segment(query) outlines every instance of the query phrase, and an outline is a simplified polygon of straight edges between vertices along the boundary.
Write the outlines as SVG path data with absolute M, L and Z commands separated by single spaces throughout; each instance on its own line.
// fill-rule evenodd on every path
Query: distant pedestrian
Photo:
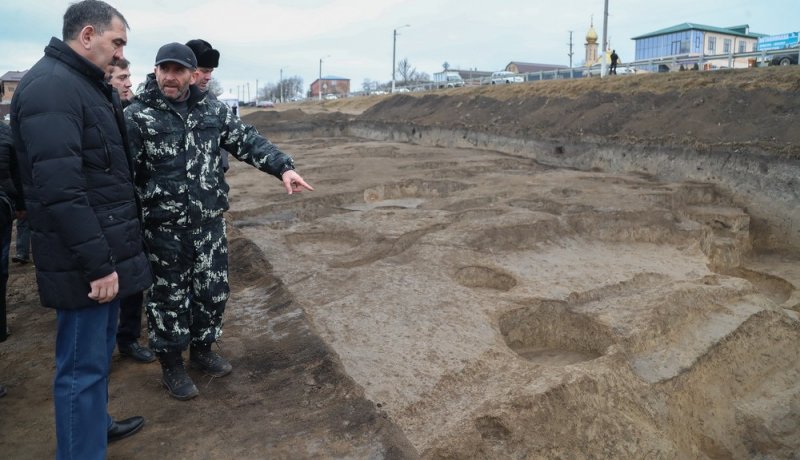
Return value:
M 612 49 L 612 53 L 610 56 L 611 63 L 610 68 L 610 74 L 616 75 L 617 73 L 617 66 L 619 61 L 619 57 L 614 49 L 613 51 Z

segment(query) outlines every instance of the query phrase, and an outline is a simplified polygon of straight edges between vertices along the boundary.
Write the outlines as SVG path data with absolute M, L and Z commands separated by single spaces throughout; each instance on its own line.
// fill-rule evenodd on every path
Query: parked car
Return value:
M 325 95 L 322 97 L 326 100 L 334 100 L 338 99 L 337 95 L 335 94 L 330 93 Z
M 461 87 L 465 86 L 465 82 L 458 71 L 446 70 L 442 72 L 438 72 L 433 74 L 434 79 L 434 83 L 437 88 L 452 88 Z
M 601 71 L 601 63 L 595 63 L 586 70 L 584 70 L 584 76 L 587 77 L 599 76 Z M 637 73 L 637 69 L 628 67 L 621 67 L 617 66 L 617 75 L 632 75 Z M 610 72 L 610 65 L 607 65 L 606 70 L 607 73 Z
M 798 51 L 795 51 L 789 54 L 781 54 L 772 56 L 771 65 L 782 65 L 780 66 L 797 65 L 798 63 Z
M 258 101 L 256 105 L 257 107 L 268 108 L 272 108 L 274 107 L 274 103 L 273 102 L 268 100 L 263 100 L 265 101 Z
M 501 84 L 520 83 L 524 81 L 524 76 L 508 71 L 497 71 L 492 74 L 491 79 L 491 84 Z

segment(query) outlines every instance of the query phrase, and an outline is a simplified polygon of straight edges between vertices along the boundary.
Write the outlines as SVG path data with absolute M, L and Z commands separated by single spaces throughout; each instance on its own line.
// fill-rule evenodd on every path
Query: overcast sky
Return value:
M 223 0 L 114 0 L 109 2 L 124 14 L 131 27 L 125 54 L 132 62 L 135 85 L 151 70 L 157 49 L 165 43 L 203 37 L 221 52 L 220 67 L 214 74 L 226 90 L 246 96 L 244 88 L 249 84 L 250 98 L 255 96 L 255 84 L 276 83 L 280 77 L 301 76 L 306 88 L 318 77 L 321 57 L 323 74 L 350 78 L 352 90 L 360 89 L 364 80 L 391 81 L 393 30 L 397 28 L 397 61 L 405 58 L 419 71 L 431 74 L 441 70 L 445 61 L 453 68 L 501 71 L 510 61 L 569 65 L 569 31 L 573 31 L 573 66 L 583 63 L 585 38 L 592 16 L 598 36 L 602 38 L 604 0 Z M 622 61 L 634 59 L 634 36 L 687 22 L 723 27 L 749 23 L 752 32 L 776 34 L 800 30 L 800 0 L 609 0 L 608 35 L 611 47 L 616 49 Z M 38 60 L 51 36 L 60 38 L 63 13 L 71 1 L 61 0 L 0 1 L 0 72 L 27 69 Z

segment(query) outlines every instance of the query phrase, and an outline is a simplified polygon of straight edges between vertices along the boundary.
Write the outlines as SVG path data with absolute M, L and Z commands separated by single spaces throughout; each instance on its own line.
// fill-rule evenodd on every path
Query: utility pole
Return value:
M 573 54 L 573 31 L 569 31 L 569 35 L 570 37 L 568 45 L 569 45 L 569 54 L 568 52 L 569 60 L 569 67 L 572 68 L 573 66 L 573 60 L 572 62 Z
M 601 78 L 605 77 L 607 73 L 607 65 L 606 61 L 607 49 L 607 35 L 608 13 L 608 0 L 604 0 L 604 16 L 603 27 L 602 42 L 601 46 L 602 50 L 601 63 Z
M 258 79 L 256 79 L 255 94 L 255 106 L 258 106 L 258 88 L 259 84 L 258 83 Z
M 283 74 L 283 70 L 281 67 L 280 72 L 279 86 L 280 92 L 280 102 L 283 103 L 284 101 L 284 93 Z
M 397 29 L 411 26 L 407 24 L 396 28 L 393 31 L 393 47 L 392 70 L 392 78 L 391 93 L 395 93 L 395 86 L 396 64 L 396 45 Z

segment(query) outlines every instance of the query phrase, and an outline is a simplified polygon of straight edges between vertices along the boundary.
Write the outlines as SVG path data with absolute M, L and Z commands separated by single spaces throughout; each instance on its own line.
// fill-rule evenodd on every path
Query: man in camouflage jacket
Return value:
M 314 190 L 295 172 L 292 159 L 232 113 L 227 104 L 212 100 L 192 85 L 197 60 L 189 47 L 178 43 L 170 43 L 160 48 L 156 58 L 155 74 L 149 76 L 145 89 L 124 112 L 134 160 L 135 182 L 143 207 L 146 242 L 155 279 L 147 305 L 150 345 L 162 364 L 162 380 L 171 396 L 181 400 L 192 399 L 199 393 L 183 367 L 182 351 L 190 346 L 190 364 L 217 378 L 226 375 L 233 369 L 229 362 L 210 348 L 221 334 L 222 316 L 229 293 L 226 230 L 223 214 L 228 208 L 227 186 L 222 168 L 220 149 L 224 148 L 238 159 L 280 179 L 289 194 L 305 189 Z

